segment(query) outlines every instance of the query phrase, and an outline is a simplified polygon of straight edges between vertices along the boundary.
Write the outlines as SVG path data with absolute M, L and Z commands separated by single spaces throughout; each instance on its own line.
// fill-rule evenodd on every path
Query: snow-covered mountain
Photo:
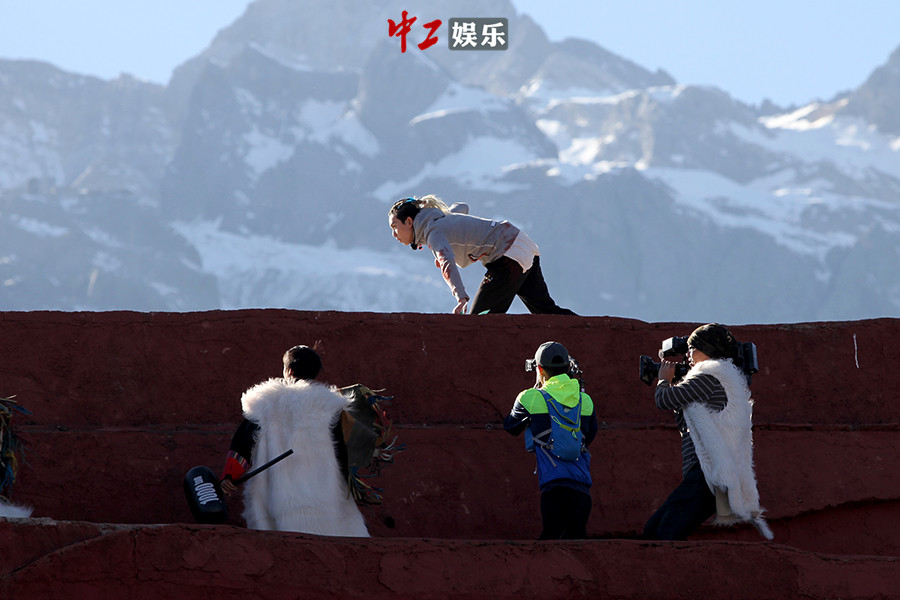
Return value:
M 391 238 L 385 213 L 397 197 L 435 193 L 451 202 L 464 201 L 480 216 L 510 219 L 540 243 L 545 276 L 555 300 L 581 314 L 629 316 L 647 320 L 773 322 L 900 316 L 900 120 L 900 47 L 859 89 L 801 107 L 748 106 L 717 89 L 680 84 L 665 72 L 651 72 L 584 39 L 550 43 L 538 25 L 504 0 L 442 0 L 416 16 L 405 54 L 388 32 L 387 19 L 400 20 L 405 4 L 392 0 L 361 5 L 350 0 L 257 0 L 200 55 L 181 66 L 165 88 L 125 77 L 105 82 L 34 62 L 0 61 L 0 305 L 6 310 L 191 310 L 250 307 L 384 311 L 449 311 L 454 302 L 427 252 L 404 249 Z M 449 51 L 447 19 L 458 16 L 509 18 L 509 50 L 492 52 Z M 428 32 L 419 23 L 442 19 L 438 44 L 421 51 L 417 45 Z M 476 265 L 462 272 L 474 292 L 483 271 Z

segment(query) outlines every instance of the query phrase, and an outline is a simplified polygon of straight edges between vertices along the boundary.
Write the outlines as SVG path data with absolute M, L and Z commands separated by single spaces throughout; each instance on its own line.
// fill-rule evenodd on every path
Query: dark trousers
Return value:
M 710 491 L 700 466 L 696 465 L 686 473 L 682 481 L 646 523 L 642 537 L 646 539 L 661 540 L 686 540 L 688 535 L 715 513 L 716 507 L 715 495 Z
M 571 310 L 559 307 L 550 296 L 540 268 L 540 256 L 535 256 L 531 268 L 524 272 L 519 264 L 513 259 L 504 256 L 486 265 L 486 273 L 471 303 L 470 314 L 495 313 L 506 313 L 515 297 L 519 296 L 529 311 L 534 314 L 552 314 L 575 315 Z
M 578 490 L 560 486 L 548 489 L 541 494 L 542 531 L 539 540 L 570 539 L 583 539 L 587 538 L 586 527 L 592 506 L 592 500 L 590 495 Z

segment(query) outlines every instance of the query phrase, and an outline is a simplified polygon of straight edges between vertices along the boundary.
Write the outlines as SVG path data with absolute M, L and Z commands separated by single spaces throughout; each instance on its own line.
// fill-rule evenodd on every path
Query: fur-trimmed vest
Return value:
M 703 360 L 690 370 L 685 380 L 704 374 L 715 377 L 725 389 L 728 400 L 725 408 L 719 412 L 710 411 L 704 404 L 691 404 L 682 410 L 701 467 L 710 489 L 717 497 L 717 524 L 728 524 L 741 521 L 751 522 L 766 539 L 772 539 L 772 534 L 762 517 L 753 464 L 752 431 L 752 400 L 745 376 L 729 359 Z
M 330 429 L 348 402 L 334 389 L 319 383 L 304 381 L 289 382 L 279 378 L 260 383 L 245 392 L 241 399 L 244 417 L 260 426 L 252 453 L 252 465 L 261 465 L 289 449 L 293 449 L 294 453 L 276 465 L 247 481 L 244 492 L 244 517 L 249 528 L 267 530 L 291 531 L 334 536 L 369 537 L 361 512 L 349 494 L 336 457 Z
M 32 508 L 27 506 L 14 504 L 8 504 L 0 500 L 0 517 L 7 518 L 29 518 L 33 512 Z

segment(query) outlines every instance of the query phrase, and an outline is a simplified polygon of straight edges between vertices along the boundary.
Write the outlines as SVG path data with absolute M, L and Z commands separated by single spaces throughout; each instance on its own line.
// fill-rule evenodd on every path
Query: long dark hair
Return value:
M 395 217 L 401 222 L 405 223 L 407 218 L 411 218 L 414 220 L 421 210 L 425 208 L 437 208 L 446 214 L 450 212 L 449 207 L 439 198 L 430 194 L 421 198 L 411 197 L 404 198 L 395 202 L 389 212 L 389 216 Z M 408 246 L 413 250 L 417 250 L 421 248 L 421 244 L 414 241 Z
M 415 218 L 422 209 L 427 208 L 437 208 L 445 213 L 449 213 L 450 209 L 441 199 L 434 195 L 430 194 L 420 198 L 412 197 L 407 197 L 395 202 L 389 212 L 389 216 L 396 216 L 401 222 L 405 222 L 407 218 Z
M 405 223 L 407 218 L 415 218 L 424 206 L 422 205 L 422 201 L 413 197 L 407 197 L 395 202 L 389 212 L 389 216 L 394 216 L 400 221 Z

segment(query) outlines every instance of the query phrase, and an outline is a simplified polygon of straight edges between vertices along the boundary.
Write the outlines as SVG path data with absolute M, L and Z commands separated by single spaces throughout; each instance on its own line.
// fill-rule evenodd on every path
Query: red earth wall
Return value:
M 897 382 L 892 366 L 900 359 L 900 319 L 734 327 L 735 336 L 758 345 L 762 371 L 753 378 L 755 454 L 760 491 L 776 540 L 767 544 L 751 529 L 704 528 L 687 543 L 650 543 L 635 540 L 644 522 L 680 479 L 679 442 L 671 414 L 654 408 L 651 389 L 638 380 L 638 355 L 654 356 L 663 338 L 688 334 L 697 324 L 651 324 L 627 319 L 518 315 L 462 316 L 246 310 L 193 313 L 0 313 L 2 395 L 12 395 L 33 414 L 14 422 L 28 452 L 12 500 L 35 506 L 34 519 L 4 523 L 1 590 L 44 596 L 63 583 L 72 597 L 92 597 L 93 591 L 141 588 L 149 598 L 182 590 L 191 597 L 296 597 L 302 587 L 313 597 L 356 595 L 402 597 L 495 597 L 547 590 L 552 596 L 587 593 L 618 597 L 686 597 L 727 586 L 735 597 L 900 597 L 897 570 L 900 553 L 900 496 Z M 239 498 L 232 501 L 229 522 L 221 527 L 194 525 L 181 488 L 185 471 L 200 463 L 220 471 L 232 432 L 240 419 L 240 394 L 256 382 L 280 375 L 282 351 L 297 343 L 317 344 L 325 365 L 321 378 L 338 386 L 360 382 L 394 396 L 389 412 L 405 449 L 379 479 L 385 504 L 363 509 L 374 539 L 364 541 L 243 530 Z M 581 366 L 602 427 L 593 445 L 594 506 L 586 542 L 533 542 L 540 528 L 533 458 L 500 425 L 518 392 L 534 383 L 522 366 L 540 343 L 552 339 L 564 343 Z M 260 587 L 262 581 L 281 582 L 277 588 Z M 123 556 L 120 569 L 109 558 Z

